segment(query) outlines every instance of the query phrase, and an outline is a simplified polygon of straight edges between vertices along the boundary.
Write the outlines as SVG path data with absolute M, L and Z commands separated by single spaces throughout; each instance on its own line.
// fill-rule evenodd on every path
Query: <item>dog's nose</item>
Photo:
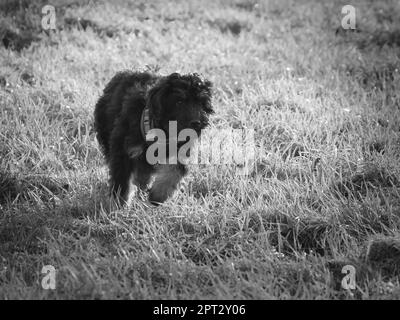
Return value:
M 190 124 L 191 128 L 195 129 L 199 129 L 201 125 L 201 122 L 198 120 L 194 120 L 190 122 Z

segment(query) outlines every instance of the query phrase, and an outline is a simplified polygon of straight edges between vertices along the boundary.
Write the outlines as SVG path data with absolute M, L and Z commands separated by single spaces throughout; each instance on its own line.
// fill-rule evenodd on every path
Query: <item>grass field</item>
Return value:
M 250 1 L 100 1 L 18 1 L 2 0 L 0 4 L 0 207 L 0 299 L 400 299 L 400 6 L 397 1 L 351 1 L 356 10 L 357 31 L 341 29 L 343 1 Z M 108 173 L 93 131 L 93 108 L 105 85 L 116 72 L 124 69 L 150 70 L 166 74 L 173 72 L 198 72 L 214 82 L 214 104 L 216 111 L 210 124 L 213 129 L 252 128 L 259 147 L 255 165 L 249 175 L 239 177 L 233 167 L 193 166 L 187 180 L 189 186 L 160 207 L 152 207 L 136 198 L 129 209 L 113 210 L 108 195 Z M 42 31 L 42 7 L 49 3 L 56 7 L 56 30 Z M 42 289 L 42 268 L 50 264 L 56 269 L 56 289 Z M 342 267 L 352 265 L 356 272 L 356 289 L 342 289 Z

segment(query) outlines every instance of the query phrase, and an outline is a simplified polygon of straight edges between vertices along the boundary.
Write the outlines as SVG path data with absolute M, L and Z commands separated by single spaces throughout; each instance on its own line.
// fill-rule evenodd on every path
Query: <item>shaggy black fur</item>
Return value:
M 184 128 L 192 128 L 199 134 L 208 124 L 208 116 L 213 113 L 211 102 L 211 82 L 202 79 L 196 74 L 182 75 L 175 73 L 165 77 L 145 72 L 138 72 L 124 71 L 115 75 L 107 85 L 95 108 L 95 127 L 98 140 L 110 169 L 110 185 L 113 194 L 119 202 L 123 204 L 129 200 L 131 179 L 139 189 L 146 190 L 152 176 L 155 175 L 155 179 L 149 194 L 149 200 L 155 204 L 164 202 L 173 193 L 182 177 L 186 174 L 187 170 L 186 166 L 179 162 L 175 164 L 162 164 L 150 165 L 146 158 L 146 151 L 149 146 L 149 142 L 145 141 L 140 128 L 141 118 L 144 107 L 148 107 L 152 128 L 163 129 L 168 138 L 168 128 L 169 121 L 177 121 L 178 134 Z

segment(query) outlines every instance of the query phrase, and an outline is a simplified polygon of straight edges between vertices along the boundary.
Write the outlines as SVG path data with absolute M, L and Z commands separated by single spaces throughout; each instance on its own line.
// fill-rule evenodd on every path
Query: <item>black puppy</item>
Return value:
M 198 136 L 208 124 L 208 116 L 214 112 L 211 103 L 211 82 L 202 79 L 196 74 L 182 75 L 175 73 L 165 77 L 147 73 L 124 71 L 115 75 L 107 85 L 95 108 L 95 127 L 98 140 L 110 169 L 110 181 L 111 191 L 121 205 L 129 201 L 131 181 L 140 189 L 146 190 L 152 176 L 155 176 L 149 195 L 149 200 L 154 204 L 162 203 L 172 195 L 178 184 L 187 171 L 185 164 L 178 160 L 175 164 L 153 164 L 147 157 L 147 151 L 152 142 L 146 141 L 146 135 L 150 129 L 162 129 L 169 139 L 169 121 L 176 121 L 178 135 L 182 129 L 194 129 Z

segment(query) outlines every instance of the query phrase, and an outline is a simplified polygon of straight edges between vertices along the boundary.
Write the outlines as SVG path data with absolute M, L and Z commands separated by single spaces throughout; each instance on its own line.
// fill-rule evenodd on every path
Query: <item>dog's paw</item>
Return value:
M 168 196 L 165 192 L 159 192 L 155 190 L 150 190 L 149 194 L 149 198 L 148 198 L 150 203 L 156 206 L 158 206 L 163 203 L 167 200 Z
M 180 184 L 179 185 L 179 190 L 181 193 L 185 193 L 187 192 L 189 188 L 189 184 L 188 181 L 184 180 L 181 180 Z

